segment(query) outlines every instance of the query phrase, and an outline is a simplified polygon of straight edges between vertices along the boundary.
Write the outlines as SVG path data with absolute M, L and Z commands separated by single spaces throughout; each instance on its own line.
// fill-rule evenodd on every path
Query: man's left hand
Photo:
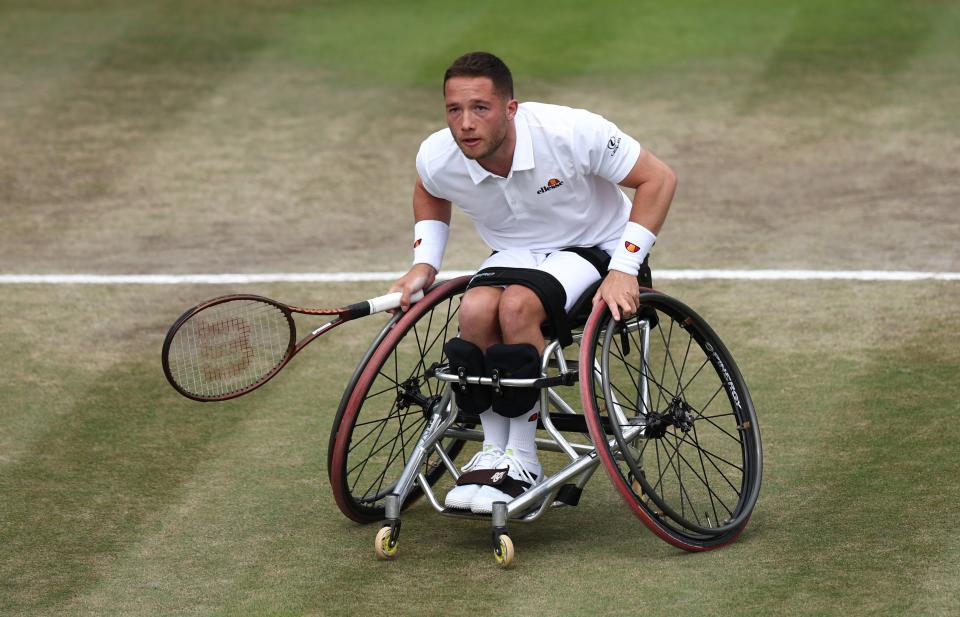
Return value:
M 639 284 L 636 277 L 617 270 L 610 270 L 597 291 L 593 299 L 594 306 L 601 298 L 605 301 L 615 320 L 621 320 L 621 316 L 628 317 L 637 311 L 639 300 Z

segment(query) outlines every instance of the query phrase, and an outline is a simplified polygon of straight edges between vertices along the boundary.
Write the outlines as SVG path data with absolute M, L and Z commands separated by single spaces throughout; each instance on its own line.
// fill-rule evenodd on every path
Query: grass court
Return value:
M 681 186 L 653 257 L 654 268 L 777 268 L 960 271 L 960 119 L 960 5 L 922 0 L 650 2 L 407 3 L 274 0 L 123 2 L 0 0 L 0 274 L 396 271 L 408 267 L 415 149 L 427 134 L 444 126 L 439 84 L 444 67 L 465 50 L 486 49 L 502 56 L 514 71 L 518 98 L 590 108 L 614 121 L 677 170 Z M 580 505 L 510 529 L 518 550 L 515 570 L 499 571 L 490 556 L 487 524 L 439 518 L 425 502 L 407 511 L 399 561 L 380 563 L 372 556 L 375 530 L 343 518 L 328 489 L 327 439 L 342 389 L 383 318 L 348 324 L 310 347 L 265 388 L 230 403 L 201 405 L 179 397 L 163 380 L 158 354 L 167 326 L 187 307 L 221 293 L 250 291 L 302 306 L 340 305 L 385 292 L 383 283 L 212 286 L 2 285 L 0 330 L 0 615 L 445 615 L 454 612 L 531 615 L 953 615 L 960 611 L 960 543 L 956 533 L 960 486 L 960 345 L 960 286 L 955 282 L 662 281 L 657 286 L 697 309 L 726 341 L 750 386 L 764 439 L 764 482 L 753 520 L 736 544 L 696 556 L 666 546 L 634 518 L 600 471 L 588 485 Z M 469 270 L 487 253 L 467 221 L 457 217 L 444 268 Z

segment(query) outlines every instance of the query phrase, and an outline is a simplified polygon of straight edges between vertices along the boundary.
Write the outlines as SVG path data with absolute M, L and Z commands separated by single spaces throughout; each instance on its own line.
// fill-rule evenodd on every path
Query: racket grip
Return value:
M 351 318 L 361 317 L 388 310 L 396 309 L 400 306 L 401 292 L 394 292 L 351 305 L 347 308 L 350 314 Z M 423 291 L 418 291 L 411 294 L 410 299 L 411 303 L 415 303 L 424 297 Z

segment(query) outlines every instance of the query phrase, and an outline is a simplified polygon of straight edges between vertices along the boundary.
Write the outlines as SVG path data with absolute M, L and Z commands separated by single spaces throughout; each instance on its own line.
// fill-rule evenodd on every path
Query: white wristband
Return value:
M 634 276 L 638 274 L 640 266 L 652 247 L 656 240 L 656 236 L 643 226 L 633 222 L 628 222 L 620 240 L 611 258 L 608 269 L 617 270 Z
M 436 220 L 427 219 L 416 222 L 414 230 L 414 255 L 413 264 L 424 263 L 431 265 L 438 273 L 439 272 L 449 233 L 449 224 Z

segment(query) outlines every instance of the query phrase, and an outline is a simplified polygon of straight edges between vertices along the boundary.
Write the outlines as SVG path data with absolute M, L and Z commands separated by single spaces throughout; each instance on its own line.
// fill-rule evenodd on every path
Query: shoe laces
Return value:
M 513 455 L 512 450 L 509 449 L 494 463 L 493 468 L 499 469 L 505 466 L 509 466 L 508 476 L 528 483 L 534 486 L 538 481 L 538 476 L 530 472 L 526 467 L 522 460 Z
M 465 465 L 461 467 L 461 471 L 470 471 L 476 468 L 479 469 L 495 468 L 495 464 L 503 457 L 503 451 L 494 446 L 490 446 L 477 452 Z

